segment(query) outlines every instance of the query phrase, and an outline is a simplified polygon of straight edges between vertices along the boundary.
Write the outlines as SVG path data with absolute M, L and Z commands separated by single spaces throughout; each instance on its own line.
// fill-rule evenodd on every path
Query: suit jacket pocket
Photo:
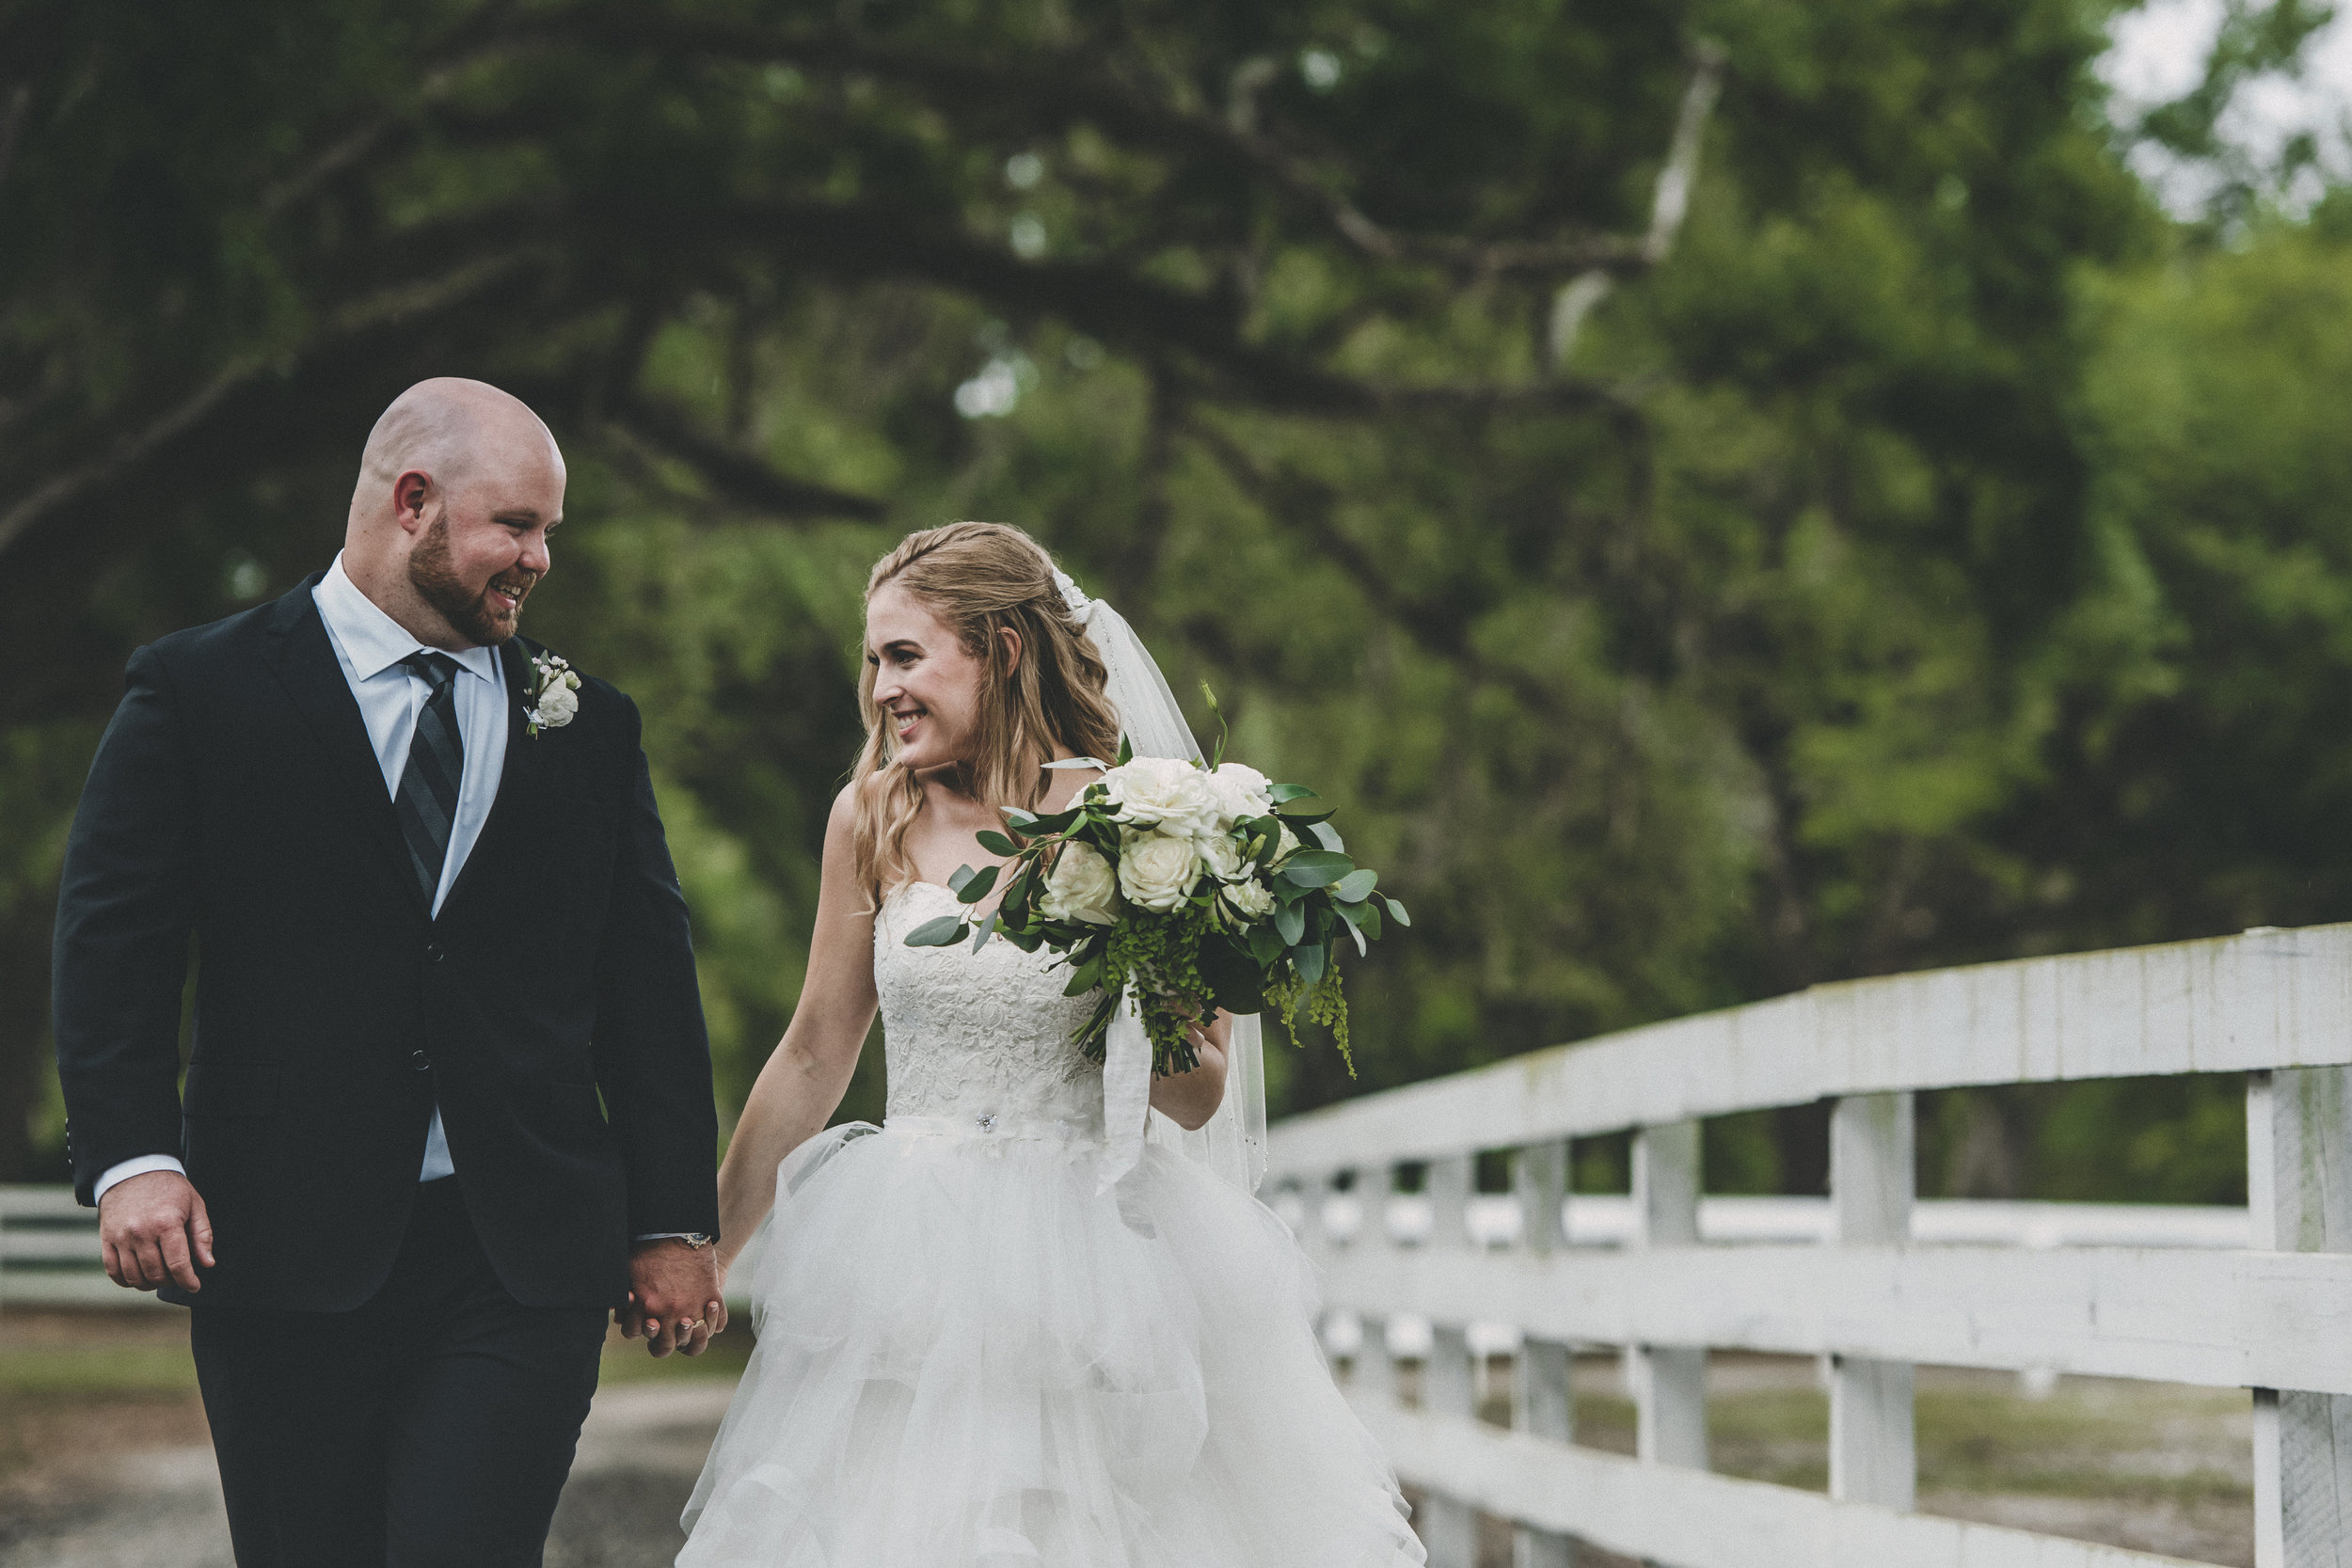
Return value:
M 183 1099 L 183 1114 L 192 1118 L 264 1117 L 274 1113 L 278 1100 L 280 1066 L 272 1062 L 219 1062 L 198 1060 L 189 1065 Z

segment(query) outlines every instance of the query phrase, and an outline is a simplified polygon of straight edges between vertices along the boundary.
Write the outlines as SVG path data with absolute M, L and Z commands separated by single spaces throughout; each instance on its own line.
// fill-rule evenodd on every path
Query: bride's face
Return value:
M 875 593 L 867 603 L 866 657 L 874 673 L 872 697 L 893 729 L 900 760 L 917 773 L 966 759 L 977 722 L 983 662 L 966 651 L 955 634 L 923 601 L 891 582 Z

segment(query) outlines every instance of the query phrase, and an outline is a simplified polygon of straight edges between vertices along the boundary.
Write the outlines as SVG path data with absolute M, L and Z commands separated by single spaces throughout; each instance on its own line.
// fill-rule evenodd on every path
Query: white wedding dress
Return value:
M 1386 1461 L 1333 1386 L 1311 1330 L 1315 1291 L 1309 1264 L 1275 1214 L 1199 1163 L 1156 1143 L 1110 1194 L 1097 1194 L 1103 1076 L 1071 1040 L 1093 1001 L 1060 995 L 1068 972 L 998 940 L 982 949 L 904 947 L 905 932 L 957 905 L 940 885 L 915 882 L 886 898 L 876 921 L 875 961 L 888 1069 L 888 1120 L 878 1134 L 835 1128 L 787 1158 L 752 1284 L 758 1342 L 688 1508 L 680 1568 L 1380 1568 L 1424 1561 Z

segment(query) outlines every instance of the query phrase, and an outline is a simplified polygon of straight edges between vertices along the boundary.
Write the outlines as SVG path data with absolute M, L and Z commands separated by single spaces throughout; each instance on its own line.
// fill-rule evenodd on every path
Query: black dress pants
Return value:
M 453 1178 L 422 1185 L 398 1259 L 385 1287 L 360 1308 L 342 1314 L 193 1307 L 192 1348 L 219 1465 L 238 1568 L 524 1568 L 541 1563 L 547 1533 L 596 1385 L 608 1316 L 600 1310 L 525 1308 L 504 1291 L 485 1256 Z

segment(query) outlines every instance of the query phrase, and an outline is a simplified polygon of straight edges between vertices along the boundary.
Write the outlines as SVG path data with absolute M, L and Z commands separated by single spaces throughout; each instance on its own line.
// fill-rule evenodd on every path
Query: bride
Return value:
M 1423 1561 L 1387 1464 L 1331 1383 L 1313 1336 L 1311 1272 L 1280 1222 L 1252 1197 L 1245 1114 L 1261 1089 L 1229 1066 L 1255 1050 L 1255 1021 L 1217 1016 L 1194 1031 L 1199 1068 L 1149 1083 L 1152 1132 L 1105 1122 L 1104 1072 L 1072 1042 L 1094 999 L 1063 996 L 1067 970 L 1007 943 L 908 948 L 904 934 L 959 904 L 945 883 L 959 865 L 991 863 L 975 832 L 1003 827 L 999 805 L 1057 812 L 1097 775 L 1047 761 L 1115 755 L 1120 733 L 1192 749 L 1156 667 L 1108 607 L 1088 602 L 1018 529 L 963 522 L 912 535 L 875 567 L 866 591 L 866 747 L 828 821 L 809 970 L 793 1020 L 751 1092 L 720 1173 L 723 1271 L 767 1217 L 752 1286 L 758 1342 L 688 1508 L 680 1568 L 1366 1568 Z M 828 1129 L 879 1006 L 888 1070 L 887 1122 Z

